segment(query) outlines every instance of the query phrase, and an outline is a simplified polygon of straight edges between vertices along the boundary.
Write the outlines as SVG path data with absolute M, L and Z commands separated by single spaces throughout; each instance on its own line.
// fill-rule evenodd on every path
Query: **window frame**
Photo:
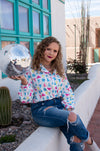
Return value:
M 61 3 L 65 4 L 65 1 L 61 0 L 58 1 L 63 2 Z
M 33 41 L 33 52 L 35 51 L 34 48 L 34 42 L 41 42 L 41 40 L 35 39 Z M 33 54 L 33 55 L 34 55 L 35 54 Z
M 20 36 L 21 35 L 25 35 L 30 36 L 31 35 L 30 28 L 31 30 L 30 25 L 30 21 L 31 17 L 30 12 L 30 8 L 29 10 L 30 7 L 25 4 L 24 4 L 20 2 L 18 2 L 18 25 L 19 23 L 19 6 L 23 7 L 28 9 L 28 24 L 29 22 L 28 27 L 28 31 L 30 32 L 24 32 L 20 31 L 20 28 L 19 31 Z
M 16 12 L 15 2 L 13 0 L 9 0 L 7 1 L 13 3 L 13 18 L 14 16 L 13 20 L 14 30 L 2 29 L 1 27 L 1 31 L 2 33 L 11 34 L 16 34 L 16 14 L 15 16 Z

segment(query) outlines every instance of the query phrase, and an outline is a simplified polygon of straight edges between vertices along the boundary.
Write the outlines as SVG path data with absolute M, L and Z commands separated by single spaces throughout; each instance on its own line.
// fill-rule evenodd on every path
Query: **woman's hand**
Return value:
M 71 108 L 66 109 L 69 111 L 70 111 L 74 110 Z
M 21 84 L 23 85 L 27 85 L 28 81 L 27 83 L 27 80 L 24 75 L 19 75 L 21 76 L 10 76 L 9 78 L 16 80 L 21 80 Z
M 69 109 L 64 108 L 64 110 L 70 111 L 74 110 L 71 108 L 67 108 Z

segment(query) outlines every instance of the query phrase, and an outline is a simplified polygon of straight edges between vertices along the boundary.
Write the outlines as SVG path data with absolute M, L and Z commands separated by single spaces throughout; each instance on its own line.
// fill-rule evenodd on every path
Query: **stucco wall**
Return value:
M 74 25 L 76 25 L 76 47 L 79 47 L 80 43 L 81 27 L 81 18 L 77 18 L 75 19 L 66 19 L 66 46 L 69 47 L 75 47 L 75 29 Z M 100 17 L 90 17 L 90 27 L 89 36 L 90 34 L 89 39 L 89 47 L 95 48 L 96 46 L 96 28 L 100 29 Z
M 80 47 L 76 47 L 76 50 L 75 49 L 75 47 L 67 47 L 66 51 L 67 61 L 70 61 L 71 59 L 75 59 L 75 51 L 77 52 L 76 55 L 76 60 L 80 49 L 78 48 Z M 90 64 L 94 62 L 94 49 L 91 47 L 89 47 L 87 51 L 88 51 L 87 56 L 87 60 L 88 64 Z
M 69 58 L 73 58 L 73 56 L 75 60 L 75 55 L 73 55 L 75 51 L 75 42 L 76 44 L 76 49 L 78 50 L 80 46 L 80 42 L 81 30 L 81 18 L 72 19 L 74 18 L 70 19 L 66 19 L 66 51 L 67 61 Z M 96 46 L 96 29 L 100 29 L 100 17 L 90 17 L 90 24 L 89 39 L 89 43 L 88 58 L 88 63 L 92 63 L 93 61 L 91 57 L 93 52 L 93 50 Z M 76 30 L 75 28 L 74 24 L 75 26 L 76 24 Z M 75 37 L 75 33 L 76 31 L 76 35 Z
M 51 13 L 52 27 L 52 35 L 54 36 L 61 42 L 63 54 L 63 60 L 64 66 L 66 69 L 66 42 L 65 27 L 65 3 L 64 5 L 61 1 L 57 0 L 51 0 Z

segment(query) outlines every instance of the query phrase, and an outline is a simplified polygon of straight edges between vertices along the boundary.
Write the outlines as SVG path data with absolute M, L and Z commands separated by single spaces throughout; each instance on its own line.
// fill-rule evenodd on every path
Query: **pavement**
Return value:
M 87 128 L 89 131 L 91 136 L 95 141 L 99 147 L 100 149 L 100 98 L 97 104 L 93 115 L 91 119 Z M 88 146 L 87 144 L 84 151 L 90 151 L 88 147 Z

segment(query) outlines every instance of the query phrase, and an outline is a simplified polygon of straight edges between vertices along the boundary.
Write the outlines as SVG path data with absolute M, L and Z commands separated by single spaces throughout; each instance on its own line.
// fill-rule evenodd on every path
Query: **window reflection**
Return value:
M 43 8 L 44 8 L 48 9 L 48 0 L 43 0 Z
M 28 9 L 24 7 L 20 6 L 19 7 L 19 30 L 22 32 L 29 32 L 28 27 Z
M 15 43 L 14 41 L 3 41 L 1 42 L 2 48 L 6 46 L 7 45 Z
M 44 15 L 43 17 L 43 21 L 44 31 L 44 35 L 48 35 L 49 33 L 49 23 L 48 16 Z
M 0 7 L 1 5 L 0 9 L 1 21 L 1 28 L 4 29 L 10 30 L 14 30 L 14 18 L 13 14 L 14 12 L 13 7 L 13 3 L 9 2 L 6 0 L 0 0 Z
M 20 40 L 20 44 L 23 45 L 30 50 L 29 42 L 21 41 Z
M 33 0 L 31 1 L 37 4 L 39 4 L 39 0 Z
M 3 48 L 7 45 L 15 43 L 14 41 L 2 41 L 1 44 L 2 49 Z M 6 78 L 8 76 L 6 75 L 2 72 L 3 79 L 4 78 Z
M 41 33 L 40 32 L 40 14 L 34 11 L 33 12 L 33 32 L 37 34 Z

